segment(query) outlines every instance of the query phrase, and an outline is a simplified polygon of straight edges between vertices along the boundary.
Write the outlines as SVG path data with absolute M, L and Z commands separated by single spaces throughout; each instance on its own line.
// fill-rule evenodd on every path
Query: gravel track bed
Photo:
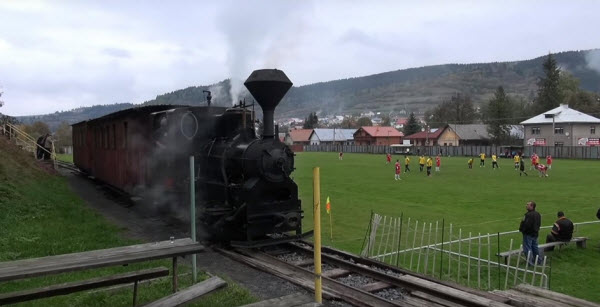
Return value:
M 320 271 L 324 272 L 328 270 L 331 270 L 337 268 L 336 266 L 326 263 L 322 263 L 322 270 Z M 310 266 L 304 268 L 310 271 L 314 271 L 314 265 L 310 265 Z
M 289 263 L 296 262 L 308 259 L 310 257 L 306 257 L 308 256 L 295 252 L 276 256 L 279 259 Z
M 372 279 L 372 278 L 356 274 L 350 274 L 350 275 L 336 279 L 336 281 L 338 281 L 346 285 L 353 287 L 359 288 L 367 284 L 375 282 L 377 280 Z
M 375 295 L 393 301 L 402 300 L 407 293 L 403 290 L 399 288 L 388 288 L 390 289 L 385 289 L 381 291 L 375 293 Z

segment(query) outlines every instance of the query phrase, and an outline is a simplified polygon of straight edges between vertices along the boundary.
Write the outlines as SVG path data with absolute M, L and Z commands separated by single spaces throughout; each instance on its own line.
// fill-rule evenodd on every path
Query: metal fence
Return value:
M 506 147 L 492 145 L 492 146 L 463 145 L 461 146 L 414 146 L 410 148 L 409 154 L 413 155 L 417 154 L 421 154 L 433 156 L 440 154 L 443 156 L 477 156 L 482 152 L 489 156 L 495 153 L 500 156 L 504 156 L 506 152 Z M 600 159 L 600 147 L 588 146 L 564 146 L 560 147 L 546 146 L 526 146 L 521 150 L 525 156 L 530 156 L 535 153 L 542 157 L 551 155 L 555 158 L 588 159 Z M 303 145 L 303 151 L 310 152 L 331 152 L 358 153 L 387 154 L 385 153 L 402 154 L 400 151 L 405 149 L 394 148 L 387 145 L 344 145 L 322 144 L 320 145 Z M 512 156 L 514 149 L 507 152 Z
M 509 250 L 522 250 L 522 246 L 517 245 L 520 239 L 518 231 L 490 233 L 468 233 L 443 221 L 429 222 L 418 221 L 410 218 L 384 216 L 373 212 L 371 217 L 361 255 L 416 272 L 445 280 L 451 280 L 470 287 L 489 290 L 496 289 L 506 289 L 521 283 L 525 283 L 545 288 L 549 288 L 551 267 L 549 259 L 542 255 L 541 258 L 531 259 L 531 254 L 525 255 L 516 254 L 507 256 L 506 262 L 499 253 Z M 600 221 L 576 223 L 576 228 L 588 224 L 599 223 Z M 542 229 L 551 228 L 547 226 Z

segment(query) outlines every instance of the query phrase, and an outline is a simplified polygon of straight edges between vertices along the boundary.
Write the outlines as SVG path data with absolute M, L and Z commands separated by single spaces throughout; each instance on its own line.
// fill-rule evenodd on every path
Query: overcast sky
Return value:
M 231 77 L 244 80 L 254 68 L 278 68 L 284 70 L 295 85 L 359 76 L 399 69 L 438 64 L 522 60 L 555 52 L 599 48 L 600 1 L 382 1 L 71 1 L 54 1 L 0 0 L 0 90 L 5 103 L 0 112 L 12 115 L 42 114 L 84 106 L 122 102 L 140 103 L 161 94 L 194 85 L 209 85 Z

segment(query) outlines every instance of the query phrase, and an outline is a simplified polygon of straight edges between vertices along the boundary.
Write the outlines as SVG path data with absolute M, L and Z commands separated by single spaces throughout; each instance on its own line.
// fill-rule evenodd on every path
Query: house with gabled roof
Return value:
M 284 142 L 288 145 L 309 145 L 310 143 L 310 137 L 313 131 L 313 129 L 292 129 L 286 134 Z
M 354 134 L 354 140 L 356 145 L 387 145 L 398 144 L 402 143 L 403 133 L 390 126 L 363 126 L 357 130 Z
M 600 146 L 600 131 L 597 132 L 597 128 L 600 127 L 600 119 L 573 109 L 569 108 L 567 104 L 561 104 L 560 106 L 521 122 L 524 127 L 524 146 Z
M 316 128 L 318 129 L 314 129 L 309 138 L 310 142 L 310 145 L 333 144 L 344 145 L 354 145 L 354 139 L 353 134 L 357 129 L 340 129 L 336 128 L 332 129 Z
M 423 131 L 412 134 L 404 137 L 405 140 L 410 140 L 411 144 L 418 146 L 433 146 L 444 145 L 439 143 L 440 136 L 447 130 L 447 126 L 439 128 L 433 128 L 428 131 Z

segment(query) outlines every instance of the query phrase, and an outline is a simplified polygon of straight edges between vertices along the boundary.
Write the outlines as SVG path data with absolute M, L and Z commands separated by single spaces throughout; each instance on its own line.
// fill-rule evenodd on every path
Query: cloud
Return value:
M 108 55 L 111 56 L 119 58 L 131 58 L 131 53 L 128 51 L 123 49 L 115 48 L 104 48 L 102 51 L 103 53 Z
M 595 16 L 600 7 L 598 2 L 579 2 L 547 1 L 543 4 L 518 1 L 498 2 L 447 1 L 417 2 L 384 1 L 378 2 L 344 1 L 198 1 L 154 2 L 150 6 L 126 1 L 74 1 L 51 3 L 25 0 L 21 1 L 0 1 L 0 84 L 4 91 L 2 112 L 14 115 L 49 113 L 85 105 L 125 102 L 140 103 L 161 94 L 192 86 L 213 84 L 232 77 L 236 91 L 243 89 L 242 83 L 252 70 L 262 68 L 278 68 L 284 70 L 295 85 L 299 85 L 365 75 L 405 68 L 448 63 L 464 63 L 528 59 L 552 52 L 598 48 L 595 29 L 600 28 L 600 20 Z M 589 55 L 588 66 L 598 68 L 597 55 Z

